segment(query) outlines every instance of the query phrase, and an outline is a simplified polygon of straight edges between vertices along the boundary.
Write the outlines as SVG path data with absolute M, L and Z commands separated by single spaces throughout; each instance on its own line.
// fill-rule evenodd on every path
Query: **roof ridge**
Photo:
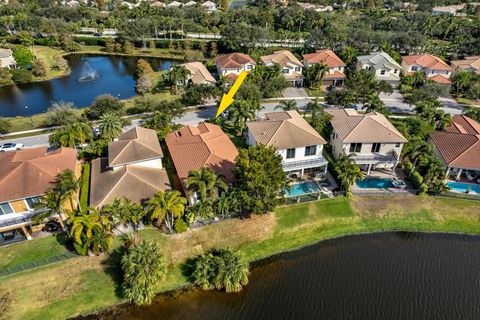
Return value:
M 289 121 L 290 124 L 294 126 L 307 133 L 313 137 L 318 138 L 318 137 L 313 134 L 313 133 L 309 131 L 304 128 L 301 127 L 293 122 L 292 122 L 288 120 L 293 120 L 293 118 L 285 121 Z M 315 129 L 308 124 L 308 121 L 307 123 L 313 130 L 314 131 L 324 140 L 325 140 Z M 306 121 L 305 119 L 301 118 L 300 120 Z
M 128 167 L 127 169 L 127 173 L 133 176 L 137 179 L 151 186 L 156 189 L 159 187 L 157 186 L 156 186 L 150 183 L 150 182 L 143 179 L 139 177 L 139 176 L 132 172 L 128 170 Z M 152 169 L 154 168 L 150 168 L 148 169 Z M 160 168 L 159 170 L 161 170 Z
M 366 118 L 366 116 L 363 116 L 359 114 L 355 115 L 352 116 L 360 116 L 362 118 L 350 131 L 344 138 L 343 141 L 347 140 L 347 139 L 352 133 Z M 349 115 L 347 114 L 347 116 L 351 116 Z M 345 112 L 346 114 L 346 111 Z
M 127 173 L 127 168 L 125 168 L 125 172 L 122 175 L 117 181 L 110 189 L 108 193 L 103 197 L 103 199 L 97 207 L 100 207 L 107 198 L 120 183 L 125 177 Z
M 277 134 L 278 132 L 285 122 L 285 120 L 272 120 L 275 122 L 280 122 L 280 123 L 276 129 L 275 130 L 271 137 L 267 142 L 266 145 L 269 145 L 270 143 L 274 138 Z
M 129 139 L 127 143 L 123 149 L 122 147 L 122 149 L 111 162 L 109 160 L 109 165 L 119 158 L 119 157 L 135 139 Z M 118 141 L 112 141 L 115 142 L 119 141 L 121 140 L 116 140 Z M 123 140 L 121 141 L 126 141 L 127 140 Z
M 14 173 L 16 171 L 23 165 L 25 164 L 25 161 L 21 161 L 13 170 L 9 171 L 9 172 L 4 178 L 0 180 L 0 184 L 1 183 L 10 177 L 10 175 Z M 13 163 L 12 161 L 11 163 Z
M 472 148 L 478 144 L 479 142 L 480 144 L 480 139 L 479 135 L 475 135 L 469 134 L 477 138 L 477 141 L 473 143 L 461 153 L 450 162 L 451 163 L 453 162 L 466 153 Z

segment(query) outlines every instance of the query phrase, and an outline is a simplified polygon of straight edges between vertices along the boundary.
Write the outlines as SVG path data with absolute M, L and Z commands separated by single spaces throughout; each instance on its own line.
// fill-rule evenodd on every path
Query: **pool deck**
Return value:
M 355 183 L 353 184 L 352 189 L 352 193 L 357 194 L 404 194 L 415 194 L 415 191 L 411 185 L 406 179 L 406 175 L 402 169 L 397 168 L 394 174 L 392 174 L 390 169 L 382 170 L 372 170 L 368 176 L 367 175 L 364 177 L 375 178 L 388 178 L 402 180 L 406 184 L 406 188 L 402 189 L 392 188 L 361 188 Z

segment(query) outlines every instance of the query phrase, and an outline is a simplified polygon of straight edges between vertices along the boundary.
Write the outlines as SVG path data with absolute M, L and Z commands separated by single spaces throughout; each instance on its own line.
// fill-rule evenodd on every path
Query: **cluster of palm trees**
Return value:
M 305 68 L 304 69 L 304 75 L 308 86 L 312 89 L 318 90 L 321 86 L 324 78 L 330 69 L 324 64 L 320 63 L 316 63 L 312 65 Z
M 183 66 L 181 65 L 173 65 L 170 69 L 165 75 L 165 80 L 167 84 L 171 86 L 173 94 L 177 94 L 179 89 L 179 85 L 185 86 L 187 85 L 187 81 L 189 78 L 191 74 L 189 70 Z
M 354 183 L 358 180 L 362 179 L 364 176 L 363 172 L 359 168 L 351 157 L 347 155 L 343 155 L 338 158 L 334 164 L 334 169 L 337 176 L 337 180 L 341 183 L 341 190 L 345 192 L 346 197 L 352 197 L 352 187 Z

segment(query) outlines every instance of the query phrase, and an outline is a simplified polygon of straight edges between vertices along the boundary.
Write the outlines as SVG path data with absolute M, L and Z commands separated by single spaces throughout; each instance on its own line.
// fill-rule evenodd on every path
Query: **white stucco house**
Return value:
M 0 68 L 4 68 L 15 69 L 16 67 L 16 62 L 13 56 L 13 51 L 10 49 L 8 49 L 0 48 Z
M 361 56 L 357 56 L 356 71 L 366 70 L 375 76 L 378 81 L 383 80 L 395 87 L 399 86 L 400 79 L 400 75 L 402 68 L 398 63 L 385 52 L 375 52 L 369 55 Z
M 411 55 L 402 57 L 402 68 L 405 75 L 410 75 L 416 72 L 420 72 L 424 73 L 427 79 L 434 81 L 438 83 L 447 85 L 451 84 L 450 78 L 452 74 L 453 68 L 451 67 L 441 59 L 439 57 L 429 54 L 421 54 L 419 55 Z
M 293 54 L 293 53 L 287 50 L 283 50 L 279 51 L 275 51 L 272 55 L 263 56 L 260 58 L 263 64 L 267 66 L 277 65 L 280 66 L 282 73 L 291 86 L 302 86 L 304 77 L 302 76 L 303 65 Z
M 285 172 L 290 175 L 303 176 L 309 173 L 327 173 L 328 161 L 323 155 L 323 147 L 327 141 L 313 128 L 308 123 L 297 111 L 287 111 L 285 112 L 279 112 L 267 113 L 263 119 L 249 122 L 247 122 L 248 132 L 247 143 L 253 147 L 259 144 L 274 147 L 282 157 L 282 165 Z
M 218 75 L 226 77 L 227 80 L 231 82 L 235 81 L 240 73 L 243 71 L 249 72 L 255 69 L 256 63 L 249 55 L 241 53 L 232 53 L 223 55 L 216 58 L 216 66 Z

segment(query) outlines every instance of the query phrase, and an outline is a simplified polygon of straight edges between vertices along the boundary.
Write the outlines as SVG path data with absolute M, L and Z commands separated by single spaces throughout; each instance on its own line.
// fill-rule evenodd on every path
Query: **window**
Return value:
M 287 74 L 289 73 L 289 69 L 288 68 L 284 68 L 283 70 L 282 68 L 282 73 Z
M 394 70 L 395 75 L 398 71 L 398 69 L 394 69 Z
M 382 69 L 380 72 L 381 75 L 385 75 L 385 70 Z
M 416 72 L 418 69 L 418 67 L 416 66 L 412 66 L 411 69 L 412 71 Z
M 359 153 L 361 151 L 362 143 L 351 143 L 350 146 L 350 152 L 357 153 Z
M 318 146 L 308 146 L 306 147 L 305 148 L 305 156 L 311 156 L 316 155 L 317 147 Z
M 37 203 L 38 204 L 40 202 L 40 198 L 38 197 L 30 197 L 32 198 L 27 198 L 25 199 L 30 209 L 33 209 Z
M 400 146 L 400 143 L 396 143 L 395 146 L 397 148 L 401 147 Z
M 293 148 L 289 148 L 291 149 L 287 149 L 287 154 L 286 158 L 289 159 L 295 158 L 295 150 L 297 149 Z
M 373 143 L 372 145 L 371 152 L 375 152 L 378 153 L 380 149 L 381 144 L 379 143 Z
M 301 67 L 295 67 L 295 71 L 300 72 L 301 71 Z
M 252 65 L 247 65 L 247 70 L 251 70 L 253 67 Z
M 9 214 L 14 212 L 9 203 L 0 203 L 0 214 Z

